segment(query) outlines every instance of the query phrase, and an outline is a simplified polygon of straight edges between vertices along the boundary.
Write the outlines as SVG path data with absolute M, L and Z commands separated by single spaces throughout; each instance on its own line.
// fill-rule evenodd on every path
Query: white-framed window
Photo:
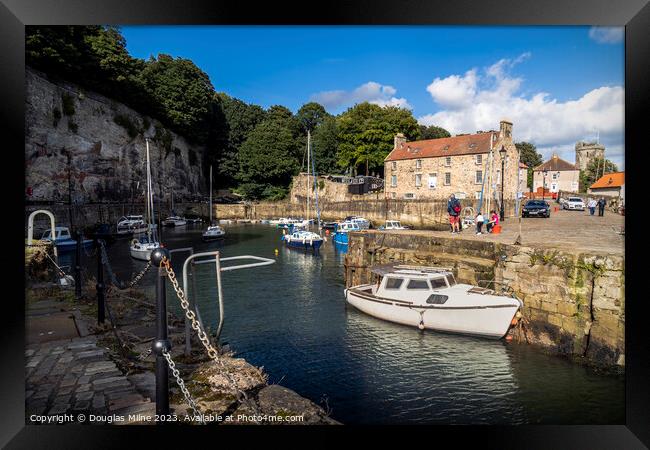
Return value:
M 475 184 L 482 184 L 483 180 L 483 174 L 482 170 L 477 170 L 475 174 Z
M 482 163 L 482 154 L 478 154 L 476 155 L 475 156 L 475 161 L 477 165 L 481 165 Z
M 397 177 L 396 175 L 392 175 L 391 178 L 391 187 L 397 187 Z
M 416 187 L 420 187 L 422 183 L 422 174 L 415 174 L 415 185 Z
M 497 170 L 496 175 L 496 183 L 500 183 L 501 177 L 501 171 L 499 170 Z
M 420 159 L 416 159 L 416 169 L 421 169 L 422 167 L 422 160 Z
M 437 187 L 437 173 L 430 173 L 429 176 L 428 181 L 428 185 L 429 189 L 436 189 Z
M 450 172 L 446 172 L 445 175 L 445 185 L 450 185 L 451 183 L 451 174 Z
M 416 196 L 412 193 L 405 193 L 404 195 L 404 199 L 414 199 L 415 197 Z
M 476 191 L 475 194 L 475 199 L 480 199 L 481 195 L 481 191 Z
M 397 163 L 396 161 L 392 161 L 391 164 L 391 168 L 393 171 L 397 169 Z
M 446 156 L 445 159 L 445 166 L 449 167 L 450 165 L 451 167 L 451 156 Z
M 559 179 L 558 178 L 558 173 L 553 173 L 552 175 L 552 179 L 555 180 Z

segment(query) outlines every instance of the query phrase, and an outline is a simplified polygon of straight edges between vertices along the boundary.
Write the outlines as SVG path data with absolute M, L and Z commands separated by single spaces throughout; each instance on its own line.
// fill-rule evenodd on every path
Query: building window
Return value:
M 450 185 L 451 183 L 451 174 L 450 172 L 446 172 L 445 175 L 445 185 Z
M 394 160 L 391 164 L 391 166 L 392 170 L 396 170 L 397 168 L 397 162 L 395 161 Z
M 445 166 L 449 167 L 450 165 L 451 167 L 451 158 L 452 157 L 449 156 L 445 157 Z
M 391 187 L 397 187 L 397 177 L 396 175 L 392 175 L 391 178 Z
M 405 193 L 404 196 L 405 199 L 414 199 L 415 197 L 416 196 L 412 193 Z
M 501 177 L 501 171 L 499 170 L 497 170 L 496 175 L 496 183 L 500 183 Z
M 553 173 L 552 175 L 552 179 L 555 180 L 559 179 L 558 178 L 558 174 L 557 173 Z
M 422 165 L 422 161 L 421 159 L 417 159 L 416 162 L 416 169 L 421 169 Z
M 431 173 L 429 174 L 428 185 L 429 189 L 436 189 L 437 185 L 437 173 Z
M 482 184 L 483 180 L 483 176 L 482 170 L 477 170 L 475 174 L 475 183 L 478 184 Z
M 391 198 L 394 199 L 396 199 L 397 195 L 396 192 L 392 192 L 391 194 Z
M 482 163 L 482 155 L 480 154 L 478 154 L 475 156 L 476 162 L 477 165 L 481 165 Z
M 476 191 L 475 194 L 475 199 L 480 199 L 481 195 L 481 191 Z
M 422 183 L 422 175 L 420 174 L 416 174 L 415 177 L 415 185 L 416 187 L 420 187 Z

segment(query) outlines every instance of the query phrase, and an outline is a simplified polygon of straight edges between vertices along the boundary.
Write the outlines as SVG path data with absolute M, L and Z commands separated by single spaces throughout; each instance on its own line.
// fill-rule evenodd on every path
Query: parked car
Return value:
M 562 208 L 566 210 L 577 210 L 584 211 L 585 209 L 585 205 L 584 200 L 578 197 L 569 197 L 569 198 L 565 200 L 562 204 Z
M 550 207 L 549 203 L 543 200 L 528 200 L 522 209 L 522 217 L 528 217 L 532 216 L 543 217 L 547 218 L 550 217 Z

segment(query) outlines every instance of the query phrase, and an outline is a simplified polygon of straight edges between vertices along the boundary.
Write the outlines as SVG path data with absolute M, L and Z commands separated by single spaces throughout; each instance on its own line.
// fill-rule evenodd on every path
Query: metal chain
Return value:
M 198 408 L 197 404 L 191 396 L 183 381 L 177 368 L 168 351 L 163 349 L 162 352 L 172 373 L 188 404 L 192 409 L 194 413 L 195 417 L 199 417 L 199 422 L 204 425 L 206 424 L 203 419 L 203 415 Z
M 101 256 L 102 263 L 107 269 L 110 278 L 112 283 L 118 288 L 123 290 L 124 289 L 131 288 L 137 284 L 151 267 L 151 263 L 149 260 L 143 270 L 134 277 L 131 282 L 126 285 L 118 279 L 114 273 L 104 245 L 104 241 L 100 240 Z
M 199 338 L 206 350 L 210 358 L 221 366 L 223 375 L 225 376 L 237 394 L 238 401 L 247 403 L 254 411 L 256 416 L 262 415 L 256 402 L 250 400 L 245 392 L 238 388 L 237 384 L 228 371 L 223 361 L 219 357 L 218 352 L 212 345 L 207 335 L 196 318 L 196 314 L 189 309 L 189 303 L 185 294 L 179 284 L 169 260 L 167 257 L 163 257 L 161 264 L 165 269 L 169 279 L 180 301 L 181 306 L 185 313 L 185 315 L 191 322 L 192 329 L 196 331 Z
M 148 261 L 145 267 L 139 274 L 134 277 L 132 281 L 128 284 L 127 288 L 131 288 L 137 284 L 147 272 L 150 268 L 152 264 L 150 263 L 152 262 Z
M 137 359 L 143 361 L 152 353 L 152 347 L 149 347 L 149 348 L 137 356 Z

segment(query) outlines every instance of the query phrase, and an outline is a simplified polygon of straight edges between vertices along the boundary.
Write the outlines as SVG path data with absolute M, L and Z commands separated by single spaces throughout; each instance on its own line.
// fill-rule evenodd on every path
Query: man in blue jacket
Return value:
M 449 215 L 449 219 L 452 230 L 451 229 L 452 234 L 459 233 L 460 231 L 460 218 L 461 206 L 459 200 L 455 198 L 455 194 L 451 194 L 447 204 L 447 211 Z

